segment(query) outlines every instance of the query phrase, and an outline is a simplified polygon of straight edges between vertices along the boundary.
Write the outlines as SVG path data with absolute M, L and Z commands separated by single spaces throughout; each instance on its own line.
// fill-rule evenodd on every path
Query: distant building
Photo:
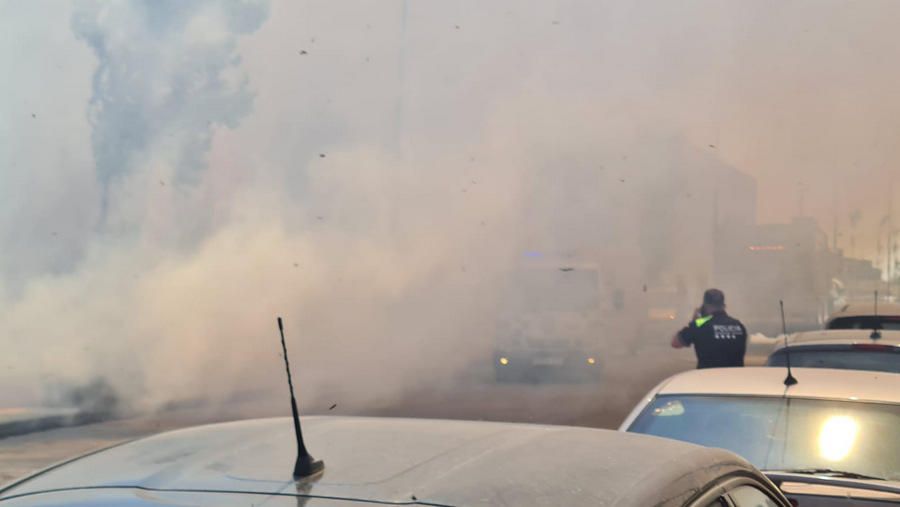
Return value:
M 882 271 L 874 266 L 870 260 L 850 258 L 843 256 L 842 252 L 836 252 L 835 257 L 835 276 L 834 285 L 836 304 L 843 304 L 856 301 L 870 301 L 874 295 L 874 291 L 879 290 L 883 291 L 885 284 L 882 280 Z
M 568 154 L 526 169 L 527 183 L 523 189 L 522 227 L 519 233 L 520 251 L 568 261 L 590 261 L 596 263 L 599 275 L 623 309 L 618 314 L 630 321 L 650 320 L 661 325 L 659 333 L 667 335 L 689 319 L 704 290 L 713 284 L 716 255 L 720 243 L 728 240 L 727 231 L 754 226 L 757 214 L 757 184 L 755 178 L 720 160 L 714 150 L 693 146 L 678 138 L 660 140 L 646 149 L 612 157 L 615 163 L 607 165 L 593 153 Z
M 834 302 L 832 287 L 835 270 L 833 253 L 829 250 L 827 237 L 814 218 L 799 217 L 786 224 L 767 224 L 738 226 L 721 229 L 717 241 L 714 283 L 729 295 L 730 305 L 752 330 L 771 335 L 781 331 L 779 301 L 784 301 L 786 318 L 789 332 L 820 327 L 832 310 Z

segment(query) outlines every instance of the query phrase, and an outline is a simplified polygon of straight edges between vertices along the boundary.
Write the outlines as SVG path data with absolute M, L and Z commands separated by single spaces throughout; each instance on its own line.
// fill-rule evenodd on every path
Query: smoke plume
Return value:
M 802 211 L 846 230 L 860 256 L 872 256 L 884 210 L 872 193 L 887 196 L 889 170 L 898 154 L 891 137 L 899 104 L 893 93 L 900 75 L 881 63 L 896 60 L 893 4 L 859 4 L 851 17 L 844 2 L 625 2 L 585 0 L 424 3 L 382 0 L 290 2 L 77 1 L 61 9 L 0 7 L 0 28 L 14 43 L 2 45 L 0 94 L 6 101 L 0 123 L 0 242 L 0 338 L 7 353 L 0 358 L 0 404 L 40 403 L 46 386 L 76 385 L 108 402 L 107 385 L 116 391 L 116 407 L 151 409 L 189 398 L 227 402 L 237 396 L 280 396 L 284 387 L 274 317 L 283 316 L 300 390 L 307 400 L 354 410 L 376 409 L 419 389 L 489 378 L 504 278 L 530 253 L 561 262 L 590 257 L 602 281 L 607 313 L 597 339 L 612 356 L 604 364 L 648 367 L 633 354 L 649 292 L 674 288 L 692 302 L 709 283 L 716 220 L 783 221 Z

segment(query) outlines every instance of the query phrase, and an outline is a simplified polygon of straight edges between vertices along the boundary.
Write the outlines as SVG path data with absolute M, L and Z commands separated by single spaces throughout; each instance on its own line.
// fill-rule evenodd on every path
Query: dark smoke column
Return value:
M 172 167 L 173 184 L 190 184 L 207 165 L 206 157 L 212 140 L 213 125 L 222 125 L 233 128 L 251 110 L 252 98 L 235 52 L 238 36 L 258 30 L 268 15 L 268 2 L 232 1 L 129 0 L 104 2 L 90 1 L 78 3 L 72 18 L 72 27 L 77 37 L 89 44 L 99 61 L 93 80 L 93 91 L 88 114 L 92 128 L 92 145 L 97 176 L 102 188 L 99 229 L 105 229 L 110 211 L 110 195 L 115 182 L 137 171 L 151 158 Z

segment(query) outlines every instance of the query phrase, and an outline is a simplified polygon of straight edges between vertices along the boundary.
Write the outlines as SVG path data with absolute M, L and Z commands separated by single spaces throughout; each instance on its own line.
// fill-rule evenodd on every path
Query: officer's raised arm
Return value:
M 682 341 L 681 335 L 682 331 L 679 331 L 672 335 L 671 342 L 671 347 L 677 349 L 683 348 L 689 346 Z
M 695 309 L 692 319 L 694 319 L 686 326 L 674 334 L 671 339 L 671 347 L 677 349 L 688 347 L 690 347 L 693 341 L 690 335 L 691 331 L 691 325 L 694 321 L 702 316 L 702 307 Z

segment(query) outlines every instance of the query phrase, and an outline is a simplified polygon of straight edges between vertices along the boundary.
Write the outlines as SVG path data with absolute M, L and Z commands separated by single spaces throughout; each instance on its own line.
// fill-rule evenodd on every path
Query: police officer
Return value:
M 698 369 L 718 367 L 739 367 L 744 365 L 744 357 L 746 350 L 747 334 L 745 326 L 739 321 L 729 316 L 725 310 L 725 301 L 723 292 L 717 289 L 708 289 L 704 294 L 702 306 L 695 311 L 694 320 L 672 337 L 671 346 L 677 348 L 694 346 Z

